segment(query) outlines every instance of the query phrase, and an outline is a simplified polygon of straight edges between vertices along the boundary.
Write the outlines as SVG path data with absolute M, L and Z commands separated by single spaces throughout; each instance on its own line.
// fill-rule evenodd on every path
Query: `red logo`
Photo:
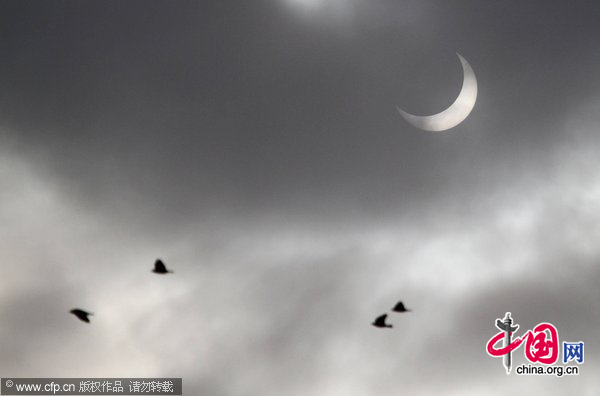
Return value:
M 558 333 L 556 329 L 552 324 L 546 323 L 541 323 L 532 330 L 530 330 L 522 337 L 518 337 L 508 344 L 500 348 L 495 348 L 495 344 L 506 336 L 506 332 L 502 331 L 497 334 L 488 341 L 487 346 L 487 352 L 492 356 L 497 357 L 506 355 L 516 349 L 526 340 L 525 349 L 525 355 L 528 360 L 533 363 L 540 363 L 550 365 L 557 362 L 559 354 L 559 344 Z

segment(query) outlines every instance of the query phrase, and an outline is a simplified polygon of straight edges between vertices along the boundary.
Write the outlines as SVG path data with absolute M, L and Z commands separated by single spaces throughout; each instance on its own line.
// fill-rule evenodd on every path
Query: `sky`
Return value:
M 600 387 L 598 353 L 600 258 L 600 67 L 598 7 L 589 2 L 393 0 L 115 1 L 16 1 L 0 2 L 0 374 L 4 377 L 182 377 L 185 395 L 361 396 L 390 394 L 503 395 L 507 392 L 594 395 Z M 487 355 L 486 345 L 507 311 L 519 326 L 518 337 L 544 321 L 555 325 L 561 341 L 585 342 L 585 360 L 578 376 L 507 376 L 501 360 Z M 473 111 L 463 123 L 443 133 L 418 130 L 397 114 L 396 106 L 416 115 L 434 114 L 451 105 L 460 90 L 463 74 L 456 52 L 468 60 L 477 77 L 479 94 Z M 388 313 L 399 299 L 414 312 L 388 315 L 394 329 L 378 329 L 369 325 L 377 315 Z M 67 312 L 76 306 L 95 313 L 85 325 Z M 149 272 L 159 256 L 175 274 L 159 276 Z M 527 364 L 522 347 L 513 353 L 513 365 Z

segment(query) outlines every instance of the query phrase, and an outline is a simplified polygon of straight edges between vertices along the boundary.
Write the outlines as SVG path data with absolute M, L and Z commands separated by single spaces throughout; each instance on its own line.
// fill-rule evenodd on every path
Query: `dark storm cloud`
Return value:
M 454 184 L 477 183 L 477 169 L 484 169 L 490 179 L 509 177 L 497 170 L 519 171 L 552 150 L 554 138 L 564 133 L 557 125 L 566 104 L 584 100 L 592 70 L 579 60 L 589 49 L 584 40 L 590 29 L 584 9 L 567 10 L 570 17 L 556 24 L 556 13 L 542 14 L 532 20 L 530 6 L 488 5 L 473 3 L 461 7 L 432 3 L 416 14 L 425 29 L 416 22 L 394 25 L 375 18 L 383 12 L 355 16 L 350 35 L 334 35 L 335 28 L 306 23 L 282 4 L 259 3 L 252 5 L 181 3 L 175 8 L 164 2 L 88 3 L 60 2 L 39 6 L 11 3 L 4 15 L 4 50 L 2 108 L 4 124 L 37 159 L 54 171 L 95 207 L 122 213 L 134 206 L 182 220 L 191 216 L 210 216 L 217 208 L 240 215 L 259 210 L 330 212 L 365 211 L 371 216 L 385 217 L 389 208 L 420 209 L 414 202 L 437 201 L 432 196 L 452 190 Z M 460 66 L 452 52 L 461 51 L 473 65 L 481 83 L 479 104 L 468 122 L 450 138 L 421 134 L 403 123 L 394 110 L 396 103 L 416 113 L 434 112 L 450 103 L 460 83 Z M 401 14 L 402 6 L 382 3 L 373 9 Z M 457 191 L 443 198 L 448 201 L 463 199 Z M 407 12 L 420 6 L 409 2 Z
M 525 122 L 541 114 L 558 114 L 561 98 L 571 98 L 568 92 L 553 99 L 541 94 L 540 89 L 569 88 L 578 53 L 556 59 L 537 57 L 526 67 L 514 62 L 503 33 L 529 27 L 530 19 L 514 15 L 510 6 L 487 12 L 497 20 L 509 20 L 510 28 L 497 21 L 493 31 L 470 21 L 486 20 L 478 13 L 487 11 L 483 5 L 460 8 L 464 20 L 444 19 L 443 5 L 433 4 L 420 13 L 423 25 L 433 27 L 434 37 L 423 34 L 428 46 L 419 45 L 420 31 L 413 24 L 397 26 L 371 19 L 354 18 L 358 27 L 348 36 L 336 36 L 323 27 L 303 24 L 289 9 L 264 2 L 249 7 L 223 2 L 212 4 L 182 3 L 176 8 L 164 3 L 61 3 L 13 5 L 4 13 L 5 47 L 3 118 L 24 143 L 46 151 L 44 162 L 70 181 L 83 184 L 77 191 L 117 207 L 127 201 L 156 202 L 161 209 L 184 218 L 180 208 L 194 209 L 198 200 L 248 210 L 276 205 L 285 210 L 299 206 L 311 210 L 362 207 L 367 199 L 379 214 L 401 198 L 425 197 L 443 190 L 455 174 L 470 174 L 456 159 L 467 155 L 474 167 L 486 164 L 477 151 L 488 151 L 498 138 L 513 144 Z M 418 133 L 402 123 L 394 109 L 396 102 L 415 112 L 430 112 L 444 107 L 452 98 L 459 83 L 459 65 L 452 52 L 461 50 L 474 66 L 483 86 L 480 107 L 493 117 L 481 125 L 499 132 L 475 143 L 462 136 L 453 143 Z M 536 145 L 555 133 L 552 116 L 535 125 Z M 495 159 L 511 157 L 524 161 L 520 154 L 500 145 Z M 517 96 L 513 93 L 521 84 L 525 77 L 529 88 Z M 389 13 L 401 13 L 403 9 L 389 3 Z M 126 195 L 129 188 L 141 195 Z M 484 102 L 492 94 L 496 103 Z M 547 41 L 558 42 L 551 34 Z M 462 149 L 473 144 L 467 154 Z

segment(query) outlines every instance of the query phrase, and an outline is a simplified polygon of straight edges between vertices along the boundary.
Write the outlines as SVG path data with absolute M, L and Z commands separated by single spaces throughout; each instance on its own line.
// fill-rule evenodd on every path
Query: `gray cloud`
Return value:
M 507 2 L 370 2 L 338 0 L 308 7 L 275 0 L 241 4 L 230 2 L 5 2 L 0 5 L 0 143 L 0 243 L 3 265 L 0 369 L 14 376 L 183 376 L 186 393 L 274 395 L 355 395 L 390 393 L 495 394 L 543 389 L 550 394 L 590 394 L 599 385 L 593 377 L 598 291 L 598 229 L 597 92 L 594 6 Z M 510 310 L 524 330 L 544 320 L 555 324 L 564 340 L 585 341 L 588 354 L 580 376 L 572 378 L 505 377 L 500 361 L 485 355 L 485 343 L 494 334 L 493 320 Z M 477 74 L 480 91 L 475 110 L 463 124 L 446 134 L 423 133 L 405 124 L 394 108 L 398 105 L 419 115 L 439 111 L 454 99 L 460 85 L 460 66 L 453 52 L 464 54 Z M 391 316 L 394 331 L 378 331 L 369 325 L 374 317 L 389 310 L 399 298 L 415 309 L 412 314 Z M 76 305 L 96 312 L 88 327 L 66 313 Z M 149 271 L 156 256 L 175 270 L 174 276 L 158 277 Z

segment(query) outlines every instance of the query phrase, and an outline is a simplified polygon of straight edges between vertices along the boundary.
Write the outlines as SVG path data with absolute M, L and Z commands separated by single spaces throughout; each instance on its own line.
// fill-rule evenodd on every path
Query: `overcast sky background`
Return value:
M 184 395 L 360 396 L 393 394 L 496 395 L 529 393 L 595 395 L 600 387 L 597 337 L 600 326 L 600 65 L 598 7 L 586 2 L 510 1 L 279 0 L 171 2 L 18 1 L 0 2 L 0 374 L 4 377 L 183 377 Z M 578 377 L 506 376 L 501 360 L 486 355 L 486 342 L 496 333 L 495 320 L 510 310 L 521 334 L 544 321 L 556 325 L 561 341 L 585 341 L 585 361 Z M 400 118 L 395 106 L 420 115 L 437 113 L 452 103 L 461 87 L 462 73 L 457 51 L 469 61 L 478 78 L 479 96 L 473 112 L 462 124 L 444 134 L 419 131 Z M 389 316 L 395 329 L 376 329 L 369 324 L 401 299 L 415 312 Z M 155 258 L 161 257 L 176 274 L 163 277 L 150 273 Z M 74 306 L 94 312 L 90 326 L 67 314 Z M 513 355 L 514 365 L 527 363 L 521 346 Z

